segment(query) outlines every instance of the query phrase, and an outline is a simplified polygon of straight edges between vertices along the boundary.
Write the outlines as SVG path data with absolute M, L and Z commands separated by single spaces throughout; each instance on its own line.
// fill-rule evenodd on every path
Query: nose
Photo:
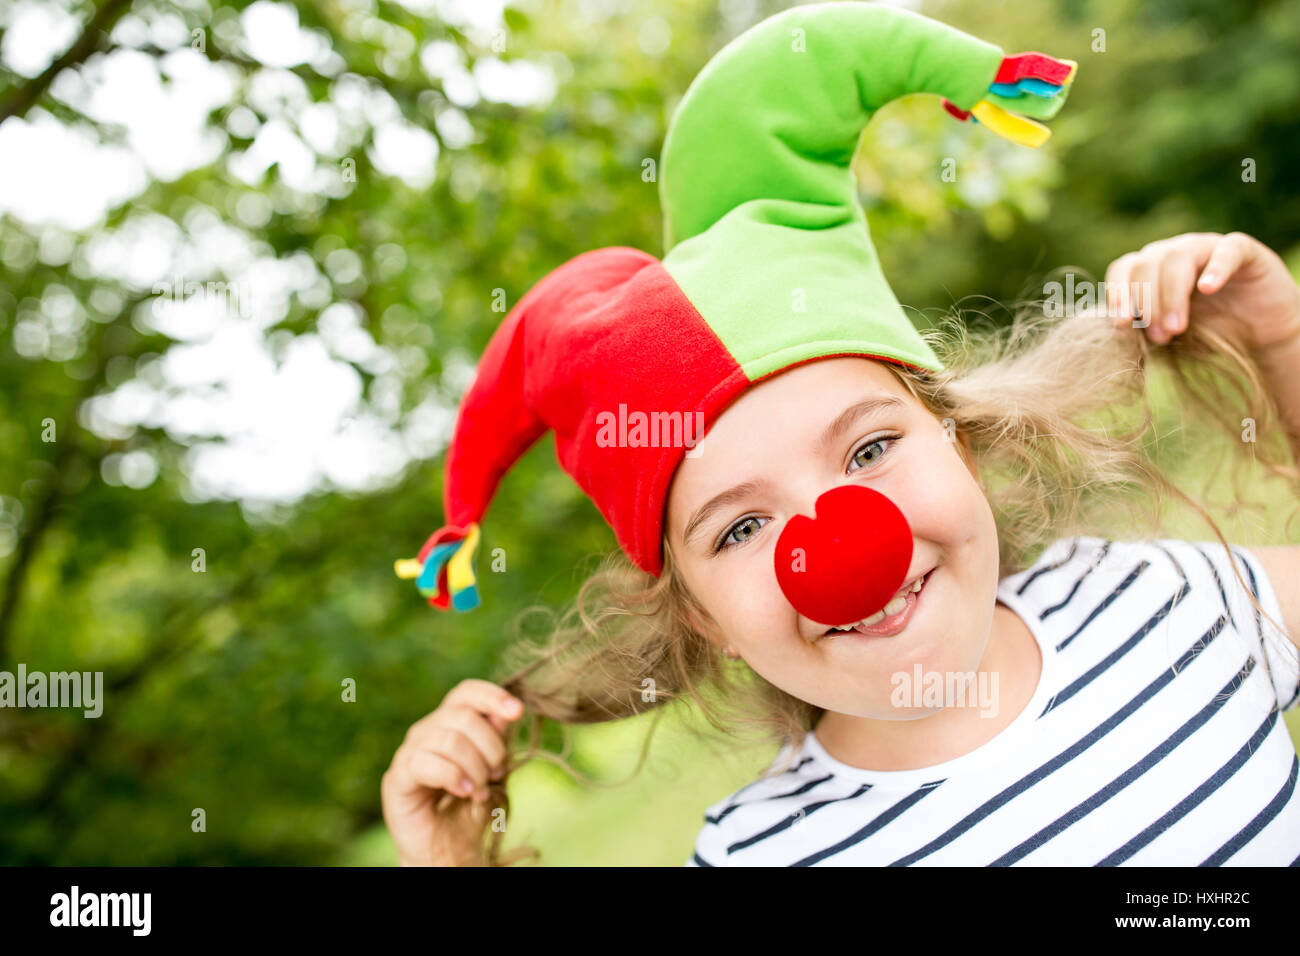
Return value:
M 798 513 L 787 522 L 777 540 L 774 559 L 778 584 L 794 608 L 805 617 L 830 627 L 864 619 L 883 608 L 904 583 L 912 559 L 913 534 L 901 510 L 884 494 L 861 485 L 839 485 L 820 495 L 814 504 L 814 518 Z

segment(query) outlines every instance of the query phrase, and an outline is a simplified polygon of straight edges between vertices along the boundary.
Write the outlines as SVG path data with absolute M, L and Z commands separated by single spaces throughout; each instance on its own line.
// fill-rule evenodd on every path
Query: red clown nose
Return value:
M 783 593 L 800 614 L 818 623 L 836 627 L 860 620 L 882 610 L 906 580 L 913 549 L 912 531 L 901 511 L 884 494 L 860 485 L 840 485 L 822 494 L 815 503 L 813 519 L 799 513 L 786 522 L 775 547 L 775 573 Z

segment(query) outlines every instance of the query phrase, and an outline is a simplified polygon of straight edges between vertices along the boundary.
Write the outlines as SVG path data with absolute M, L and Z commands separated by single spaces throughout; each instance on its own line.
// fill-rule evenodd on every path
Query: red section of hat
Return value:
M 749 385 L 742 370 L 656 257 L 631 247 L 609 247 L 583 253 L 552 271 L 519 301 L 490 341 L 462 404 L 448 453 L 444 503 L 447 524 L 461 527 L 482 519 L 504 473 L 548 428 L 553 430 L 559 464 L 591 498 L 615 532 L 622 550 L 641 568 L 657 575 L 662 569 L 663 510 L 674 469 L 718 409 Z M 650 423 L 646 429 L 628 427 L 638 413 Z

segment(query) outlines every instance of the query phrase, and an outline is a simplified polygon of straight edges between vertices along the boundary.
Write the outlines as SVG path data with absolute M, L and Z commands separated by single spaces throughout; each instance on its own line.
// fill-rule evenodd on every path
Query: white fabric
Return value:
M 922 769 L 881 772 L 847 766 L 830 757 L 811 733 L 790 770 L 774 774 L 788 750 L 783 748 L 766 775 L 708 808 L 688 866 L 1065 865 L 1297 865 L 1300 861 L 1300 764 L 1280 711 L 1300 705 L 1300 656 L 1286 634 L 1259 617 L 1230 567 L 1228 553 L 1218 542 L 1171 540 L 1125 542 L 1078 536 L 1054 542 L 1031 568 L 1001 580 L 997 596 L 1024 619 L 1038 641 L 1044 664 L 1038 687 L 1025 711 L 991 741 L 951 761 Z M 1239 565 L 1267 614 L 1284 626 L 1275 591 L 1255 556 L 1234 545 Z

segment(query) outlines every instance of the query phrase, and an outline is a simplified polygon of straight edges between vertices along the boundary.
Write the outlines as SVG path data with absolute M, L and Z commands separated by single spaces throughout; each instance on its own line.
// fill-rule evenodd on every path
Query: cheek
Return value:
M 723 562 L 716 571 L 711 571 L 704 582 L 707 592 L 706 606 L 719 625 L 723 636 L 747 657 L 769 654 L 799 638 L 796 619 L 778 584 L 772 562 L 772 545 L 765 541 L 761 548 L 756 541 L 749 546 L 756 553 L 716 559 Z
M 899 478 L 886 491 L 903 510 L 917 538 L 939 542 L 971 538 L 981 532 L 988 523 L 990 515 L 988 502 L 977 481 L 960 459 L 951 444 L 940 439 L 916 448 L 919 463 L 917 467 L 899 471 Z

